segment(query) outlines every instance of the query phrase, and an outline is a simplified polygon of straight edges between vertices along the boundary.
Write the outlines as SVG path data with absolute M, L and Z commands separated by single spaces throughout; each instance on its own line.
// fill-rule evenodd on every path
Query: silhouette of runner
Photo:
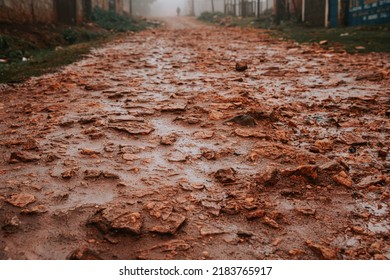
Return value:
M 181 10 L 180 7 L 177 7 L 176 12 L 177 12 L 177 16 L 181 16 L 180 15 Z

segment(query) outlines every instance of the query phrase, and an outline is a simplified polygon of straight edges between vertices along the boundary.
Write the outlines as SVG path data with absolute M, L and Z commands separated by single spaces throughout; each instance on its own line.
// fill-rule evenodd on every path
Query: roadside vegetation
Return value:
M 345 27 L 339 28 L 328 28 L 310 27 L 295 21 L 284 22 L 277 26 L 272 24 L 271 12 L 270 11 L 260 18 L 249 17 L 247 18 L 227 16 L 222 13 L 214 13 L 206 12 L 201 15 L 198 19 L 205 22 L 231 27 L 241 27 L 245 28 L 249 27 L 260 28 L 269 30 L 271 35 L 289 40 L 293 40 L 302 44 L 320 44 L 322 48 L 338 51 L 346 51 L 350 53 L 371 52 L 390 52 L 390 25 L 374 26 Z
M 110 11 L 105 11 L 97 8 L 94 11 L 90 22 L 81 26 L 45 25 L 29 25 L 0 23 L 0 83 L 15 83 L 22 82 L 32 76 L 36 76 L 56 71 L 60 67 L 74 62 L 81 59 L 85 55 L 89 53 L 92 48 L 98 47 L 107 42 L 119 36 L 124 32 L 135 32 L 156 26 L 156 23 L 151 23 L 143 19 L 135 19 L 128 17 L 118 15 Z

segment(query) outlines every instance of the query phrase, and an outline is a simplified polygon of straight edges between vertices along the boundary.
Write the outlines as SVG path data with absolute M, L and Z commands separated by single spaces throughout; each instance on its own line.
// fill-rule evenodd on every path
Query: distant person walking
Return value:
M 180 7 L 177 7 L 176 12 L 177 12 L 177 16 L 181 16 L 180 15 L 181 10 Z

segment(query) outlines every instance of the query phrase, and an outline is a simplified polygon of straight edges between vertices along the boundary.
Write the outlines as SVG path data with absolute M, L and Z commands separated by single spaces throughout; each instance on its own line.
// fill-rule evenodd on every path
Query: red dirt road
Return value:
M 166 27 L 129 35 L 92 52 L 88 57 L 54 74 L 31 79 L 24 84 L 0 87 L 0 259 L 336 259 L 390 259 L 389 175 L 390 119 L 390 56 L 386 54 L 364 54 L 352 55 L 323 50 L 318 45 L 304 46 L 270 37 L 265 31 L 207 26 L 188 18 L 167 19 Z M 237 61 L 249 65 L 246 71 L 236 71 Z

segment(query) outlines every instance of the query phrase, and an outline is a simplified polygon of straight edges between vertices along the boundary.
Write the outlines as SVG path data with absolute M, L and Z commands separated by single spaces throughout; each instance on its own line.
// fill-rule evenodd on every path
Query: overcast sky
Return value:
M 175 16 L 177 7 L 180 7 L 182 12 L 180 13 L 183 15 L 188 14 L 188 0 L 157 0 L 157 2 L 152 5 L 151 10 L 152 16 Z

